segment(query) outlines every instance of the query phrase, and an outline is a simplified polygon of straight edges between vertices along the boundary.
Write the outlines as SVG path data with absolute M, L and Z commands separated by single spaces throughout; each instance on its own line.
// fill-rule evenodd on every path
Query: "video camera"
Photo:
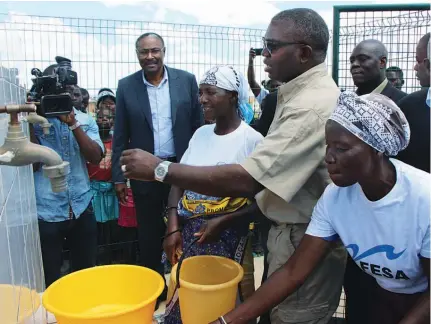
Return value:
M 31 69 L 31 74 L 36 77 L 32 79 L 33 85 L 28 94 L 28 101 L 36 104 L 37 108 L 37 114 L 48 118 L 63 115 L 68 115 L 73 109 L 72 100 L 70 95 L 66 90 L 66 85 L 77 85 L 77 73 L 72 70 L 71 60 L 60 56 L 56 56 L 57 67 L 54 68 L 54 73 L 51 75 L 44 75 L 39 69 L 35 68 Z

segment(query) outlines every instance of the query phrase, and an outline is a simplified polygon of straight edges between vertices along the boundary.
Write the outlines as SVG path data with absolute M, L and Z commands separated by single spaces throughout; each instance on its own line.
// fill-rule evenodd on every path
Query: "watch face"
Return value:
M 156 169 L 156 174 L 159 178 L 160 177 L 164 176 L 165 173 L 165 169 L 162 167 L 160 167 Z

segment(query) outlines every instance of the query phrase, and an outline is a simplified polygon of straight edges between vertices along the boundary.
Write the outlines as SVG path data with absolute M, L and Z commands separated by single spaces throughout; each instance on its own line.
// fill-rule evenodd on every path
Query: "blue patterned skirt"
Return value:
M 192 246 L 185 257 L 187 258 L 192 256 L 205 255 L 222 256 L 236 261 L 241 264 L 247 243 L 247 236 L 243 233 L 242 237 L 238 230 L 232 228 L 226 230 L 221 234 L 221 238 L 219 242 L 206 244 L 199 244 L 197 243 Z M 182 233 L 183 239 L 183 246 L 185 250 L 189 244 L 193 241 L 195 232 L 198 232 L 204 222 L 210 218 L 207 217 L 197 217 L 199 218 L 188 219 L 184 225 Z M 175 291 L 171 300 L 167 302 L 164 322 L 166 324 L 182 324 L 178 297 L 178 293 Z

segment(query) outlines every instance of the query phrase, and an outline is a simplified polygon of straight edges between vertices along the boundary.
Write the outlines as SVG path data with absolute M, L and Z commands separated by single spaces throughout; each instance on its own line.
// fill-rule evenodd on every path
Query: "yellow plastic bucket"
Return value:
M 151 324 L 155 307 L 156 301 L 164 289 L 164 282 L 161 276 L 154 271 L 143 267 L 128 265 L 110 265 L 101 266 L 75 272 L 64 277 L 53 283 L 46 291 L 43 296 L 43 304 L 47 310 L 55 315 L 58 324 Z
M 0 322 L 3 324 L 22 324 L 38 310 L 40 306 L 40 296 L 35 290 L 31 290 L 25 287 L 8 285 L 0 285 Z
M 209 323 L 221 316 L 232 310 L 235 306 L 238 290 L 238 285 L 243 277 L 243 269 L 241 265 L 231 259 L 215 256 L 196 256 L 184 259 L 180 269 L 180 278 L 179 299 L 182 322 L 188 324 L 196 324 Z M 172 268 L 168 296 L 173 294 L 176 284 L 176 275 L 178 264 Z

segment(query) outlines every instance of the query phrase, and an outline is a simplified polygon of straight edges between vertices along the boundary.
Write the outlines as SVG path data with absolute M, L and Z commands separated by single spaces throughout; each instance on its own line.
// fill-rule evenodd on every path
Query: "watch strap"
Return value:
M 70 126 L 69 127 L 70 130 L 72 131 L 76 129 L 82 125 L 77 121 L 76 122 L 74 125 Z

